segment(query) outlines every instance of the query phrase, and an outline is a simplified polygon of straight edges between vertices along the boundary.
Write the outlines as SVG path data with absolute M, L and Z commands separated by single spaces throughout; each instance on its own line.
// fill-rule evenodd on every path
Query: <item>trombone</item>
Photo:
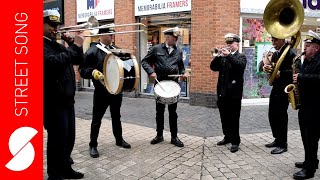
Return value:
M 87 22 L 77 25 L 64 27 L 58 29 L 60 30 L 56 31 L 59 33 L 72 32 L 77 32 L 81 31 L 92 30 L 94 28 L 99 26 L 99 22 L 98 21 L 94 16 L 90 16 Z
M 142 32 L 147 33 L 146 26 L 142 23 L 121 24 L 115 25 L 109 25 L 111 24 L 99 26 L 99 23 L 97 19 L 93 16 L 90 16 L 87 22 L 78 25 L 63 27 L 58 29 L 57 34 L 61 35 L 60 36 L 60 38 L 62 33 L 71 32 L 76 32 L 85 31 L 89 30 L 91 34 L 89 35 L 84 35 L 84 37 L 92 37 L 106 35 L 117 34 L 121 34 L 138 32 Z M 108 33 L 100 33 L 99 35 L 99 29 L 113 28 L 116 27 L 126 27 L 129 26 L 138 26 L 139 28 L 139 30 L 135 30 L 123 31 Z
M 98 31 L 89 31 L 93 34 L 89 35 L 85 35 L 84 37 L 92 37 L 105 35 L 120 34 L 131 33 L 138 32 L 142 32 L 147 33 L 146 28 L 146 26 L 142 23 L 133 23 L 129 24 L 125 24 L 111 25 L 103 25 L 99 27 L 96 27 L 88 28 L 88 30 L 96 30 L 110 28 L 120 27 L 135 26 L 142 27 L 142 29 L 136 30 L 123 31 L 108 33 L 98 33 Z

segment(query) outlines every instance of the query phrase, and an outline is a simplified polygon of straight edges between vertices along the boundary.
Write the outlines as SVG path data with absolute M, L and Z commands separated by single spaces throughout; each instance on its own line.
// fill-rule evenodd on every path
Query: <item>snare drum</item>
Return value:
M 118 49 L 115 50 L 117 51 L 114 51 L 110 54 L 107 55 L 104 60 L 103 70 L 104 78 L 104 83 L 106 88 L 109 92 L 111 94 L 118 94 L 122 92 L 130 92 L 136 90 L 138 86 L 139 78 L 139 68 L 135 56 L 131 55 L 130 53 L 124 52 Z
M 160 85 L 159 83 L 155 85 L 154 90 L 154 92 L 155 98 L 158 103 L 165 104 L 172 104 L 177 103 L 181 92 L 181 88 L 179 84 L 177 82 L 168 80 L 163 80 L 165 81 L 160 81 Z

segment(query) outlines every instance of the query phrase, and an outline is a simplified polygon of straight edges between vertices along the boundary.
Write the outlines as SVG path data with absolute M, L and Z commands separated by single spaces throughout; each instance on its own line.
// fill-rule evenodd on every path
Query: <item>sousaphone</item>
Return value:
M 291 37 L 290 45 L 288 45 L 281 55 L 276 64 L 270 76 L 269 80 L 269 84 L 272 85 L 275 78 L 277 74 L 282 62 L 290 48 L 291 47 L 296 48 L 300 42 L 301 38 L 301 34 L 300 29 L 303 23 L 304 19 L 304 8 L 299 0 L 271 0 L 267 5 L 264 12 L 263 17 L 265 27 L 269 34 L 276 38 L 281 39 L 286 39 Z

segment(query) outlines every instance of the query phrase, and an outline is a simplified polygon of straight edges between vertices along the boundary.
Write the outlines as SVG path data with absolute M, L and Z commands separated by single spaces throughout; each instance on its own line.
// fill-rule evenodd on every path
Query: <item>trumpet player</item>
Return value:
M 43 33 L 44 41 L 44 126 L 47 131 L 48 136 L 47 143 L 47 171 L 49 178 L 47 179 L 79 179 L 85 176 L 81 173 L 73 170 L 70 164 L 73 164 L 73 160 L 70 156 L 74 146 L 75 140 L 75 112 L 74 108 L 75 84 L 75 77 L 73 65 L 77 65 L 81 63 L 83 59 L 83 49 L 82 51 L 83 38 L 80 34 L 73 39 L 64 39 L 69 45 L 68 49 L 55 41 L 58 26 L 60 25 L 60 13 L 56 10 L 44 10 L 43 25 L 44 29 Z
M 266 147 L 271 148 L 276 148 L 271 151 L 271 154 L 279 154 L 283 153 L 287 151 L 287 143 L 288 121 L 288 115 L 287 111 L 289 106 L 288 95 L 284 91 L 284 89 L 287 85 L 292 83 L 292 62 L 296 55 L 295 51 L 291 47 L 283 60 L 281 65 L 274 81 L 269 100 L 269 108 L 268 115 L 269 121 L 274 139 L 274 141 L 270 143 L 265 145 Z M 272 44 L 276 51 L 272 54 L 271 62 L 264 65 L 263 70 L 268 73 L 272 73 L 274 65 L 280 57 L 285 49 L 289 44 L 283 39 L 279 39 L 275 37 L 272 37 Z
M 218 142 L 217 145 L 224 145 L 230 143 L 232 144 L 230 151 L 233 153 L 238 151 L 240 142 L 239 127 L 239 122 L 241 107 L 241 102 L 243 90 L 243 83 L 244 81 L 243 76 L 247 61 L 245 55 L 238 52 L 240 40 L 240 36 L 233 34 L 229 33 L 224 36 L 227 46 L 218 50 L 216 55 L 211 62 L 210 67 L 211 71 L 218 71 L 219 73 L 217 88 L 218 101 L 217 102 L 220 114 L 222 126 L 224 137 L 224 139 Z
M 305 158 L 303 162 L 296 162 L 295 165 L 298 168 L 302 168 L 302 170 L 298 172 L 293 175 L 294 179 L 306 179 L 314 177 L 314 173 L 318 167 L 319 161 L 317 156 L 320 133 L 319 129 L 320 125 L 319 117 L 320 103 L 320 96 L 319 92 L 320 86 L 320 36 L 313 31 L 309 30 L 305 40 L 304 53 L 305 51 L 305 58 L 303 63 L 299 72 L 293 75 L 293 82 L 298 84 L 298 88 L 300 96 L 300 106 L 298 114 L 301 135 L 305 152 Z

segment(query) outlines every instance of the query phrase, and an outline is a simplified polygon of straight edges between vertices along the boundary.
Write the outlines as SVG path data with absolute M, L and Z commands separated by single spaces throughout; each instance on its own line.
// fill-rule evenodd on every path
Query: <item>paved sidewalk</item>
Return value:
M 231 153 L 226 146 L 216 146 L 217 141 L 221 140 L 222 136 L 207 137 L 209 138 L 185 134 L 179 134 L 179 138 L 184 142 L 185 148 L 179 148 L 170 144 L 170 133 L 165 130 L 164 135 L 165 141 L 159 144 L 151 145 L 150 140 L 155 136 L 155 132 L 154 128 L 147 127 L 128 123 L 123 123 L 123 129 L 124 139 L 132 145 L 132 149 L 124 149 L 116 146 L 111 127 L 111 121 L 108 119 L 104 119 L 100 130 L 99 143 L 98 149 L 101 157 L 94 159 L 89 156 L 88 149 L 90 126 L 91 121 L 77 118 L 77 132 L 75 145 L 72 156 L 75 162 L 73 168 L 82 172 L 86 175 L 84 179 L 97 180 L 109 179 L 113 180 L 132 179 L 150 180 L 155 179 L 172 179 L 209 180 L 213 179 L 217 180 L 228 179 L 254 179 L 258 180 L 267 179 L 292 179 L 292 175 L 300 169 L 294 168 L 294 162 L 303 160 L 304 154 L 299 130 L 290 130 L 288 136 L 288 152 L 278 155 L 270 155 L 271 150 L 263 146 L 273 140 L 270 132 L 261 133 L 241 134 L 241 139 L 240 150 L 235 153 Z M 47 179 L 46 170 L 46 162 L 44 162 L 44 178 Z M 320 172 L 318 170 L 314 179 L 320 179 Z M 46 132 L 44 132 L 44 142 L 46 142 Z

